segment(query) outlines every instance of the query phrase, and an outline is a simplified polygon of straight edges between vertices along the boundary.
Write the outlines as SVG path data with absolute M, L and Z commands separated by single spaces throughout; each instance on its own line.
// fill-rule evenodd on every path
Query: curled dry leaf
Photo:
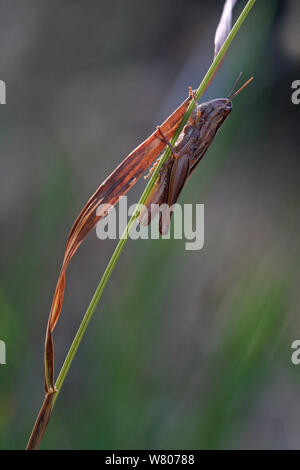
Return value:
M 75 222 L 68 237 L 61 269 L 58 279 L 53 299 L 47 326 L 45 345 L 45 366 L 44 379 L 46 395 L 28 444 L 27 449 L 36 449 L 40 442 L 46 429 L 50 416 L 55 389 L 54 380 L 54 350 L 52 334 L 60 315 L 64 296 L 66 270 L 73 256 L 87 235 L 94 227 L 99 220 L 106 215 L 105 211 L 98 212 L 97 207 L 107 205 L 114 206 L 118 201 L 136 182 L 147 169 L 156 159 L 165 146 L 157 130 L 153 134 L 128 155 L 122 162 L 99 187 L 83 208 Z M 171 139 L 184 115 L 188 107 L 191 98 L 189 97 L 174 111 L 160 127 L 166 136 Z

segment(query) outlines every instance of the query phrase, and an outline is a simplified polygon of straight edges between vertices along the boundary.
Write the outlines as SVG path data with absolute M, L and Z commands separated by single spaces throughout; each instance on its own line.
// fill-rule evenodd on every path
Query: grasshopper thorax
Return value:
M 205 120 L 212 120 L 217 123 L 217 122 L 221 124 L 226 118 L 232 110 L 232 101 L 227 98 L 219 98 L 201 104 L 199 107 L 201 112 L 201 117 Z

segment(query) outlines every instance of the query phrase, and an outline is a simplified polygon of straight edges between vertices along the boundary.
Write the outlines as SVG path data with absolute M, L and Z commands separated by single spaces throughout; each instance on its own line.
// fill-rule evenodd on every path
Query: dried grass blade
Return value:
M 98 214 L 97 209 L 100 204 L 114 206 L 122 195 L 128 191 L 155 160 L 166 145 L 160 141 L 157 129 L 153 134 L 128 155 L 122 162 L 99 187 L 83 208 L 76 220 L 70 232 L 66 246 L 64 256 L 53 299 L 46 332 L 44 360 L 44 382 L 46 394 L 42 408 L 37 418 L 27 449 L 33 449 L 37 448 L 44 434 L 50 417 L 53 398 L 55 393 L 54 376 L 54 347 L 52 334 L 61 313 L 65 289 L 66 271 L 73 256 L 87 235 L 105 214 L 104 212 Z M 167 119 L 160 127 L 167 137 L 171 139 L 184 115 L 192 98 L 187 98 Z

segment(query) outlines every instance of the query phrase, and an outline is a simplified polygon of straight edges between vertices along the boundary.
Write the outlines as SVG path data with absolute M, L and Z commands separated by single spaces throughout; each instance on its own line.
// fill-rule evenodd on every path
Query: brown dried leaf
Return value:
M 42 439 L 48 424 L 50 418 L 52 406 L 53 401 L 55 392 L 53 391 L 46 394 L 43 404 L 36 420 L 35 425 L 27 445 L 26 450 L 37 450 Z
M 97 212 L 99 205 L 107 205 L 114 206 L 119 200 L 136 182 L 158 156 L 166 145 L 161 141 L 159 132 L 157 130 L 124 159 L 120 164 L 99 187 L 83 208 L 75 222 L 68 237 L 61 269 L 58 279 L 53 299 L 47 327 L 45 342 L 45 364 L 44 379 L 46 395 L 42 408 L 38 416 L 27 449 L 36 449 L 40 442 L 46 429 L 51 413 L 53 398 L 55 393 L 54 376 L 54 350 L 52 334 L 60 315 L 65 291 L 65 274 L 70 261 L 84 239 L 102 217 L 106 215 L 105 211 Z M 184 115 L 191 100 L 190 96 L 174 111 L 160 127 L 167 138 L 171 139 Z

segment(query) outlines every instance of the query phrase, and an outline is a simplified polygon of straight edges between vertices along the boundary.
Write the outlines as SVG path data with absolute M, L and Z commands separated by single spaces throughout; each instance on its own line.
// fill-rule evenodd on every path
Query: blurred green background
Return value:
M 299 108 L 291 103 L 291 82 L 300 78 L 300 2 L 266 0 L 256 3 L 204 98 L 225 97 L 241 69 L 245 80 L 253 74 L 256 80 L 234 101 L 234 110 L 181 196 L 180 202 L 205 203 L 205 247 L 200 251 L 184 251 L 184 241 L 129 241 L 109 282 L 58 399 L 41 448 L 48 449 L 292 449 L 300 447 L 300 366 L 291 364 L 291 341 L 300 338 L 299 303 L 299 205 L 300 201 Z M 84 203 L 115 166 L 162 121 L 186 97 L 188 85 L 197 86 L 210 64 L 213 52 L 213 37 L 223 4 L 221 0 L 83 1 L 0 1 L 0 78 L 7 83 L 7 104 L 0 107 L 0 202 L 1 232 L 0 338 L 7 344 L 7 365 L 0 365 L 0 449 L 24 448 L 43 397 L 43 345 L 47 319 L 69 229 Z M 55 332 L 56 372 L 59 370 L 92 295 L 117 242 L 98 240 L 93 230 L 70 264 L 63 312 Z M 141 180 L 129 195 L 132 203 L 136 202 L 145 184 Z M 234 15 L 238 14 L 245 2 L 239 1 Z

